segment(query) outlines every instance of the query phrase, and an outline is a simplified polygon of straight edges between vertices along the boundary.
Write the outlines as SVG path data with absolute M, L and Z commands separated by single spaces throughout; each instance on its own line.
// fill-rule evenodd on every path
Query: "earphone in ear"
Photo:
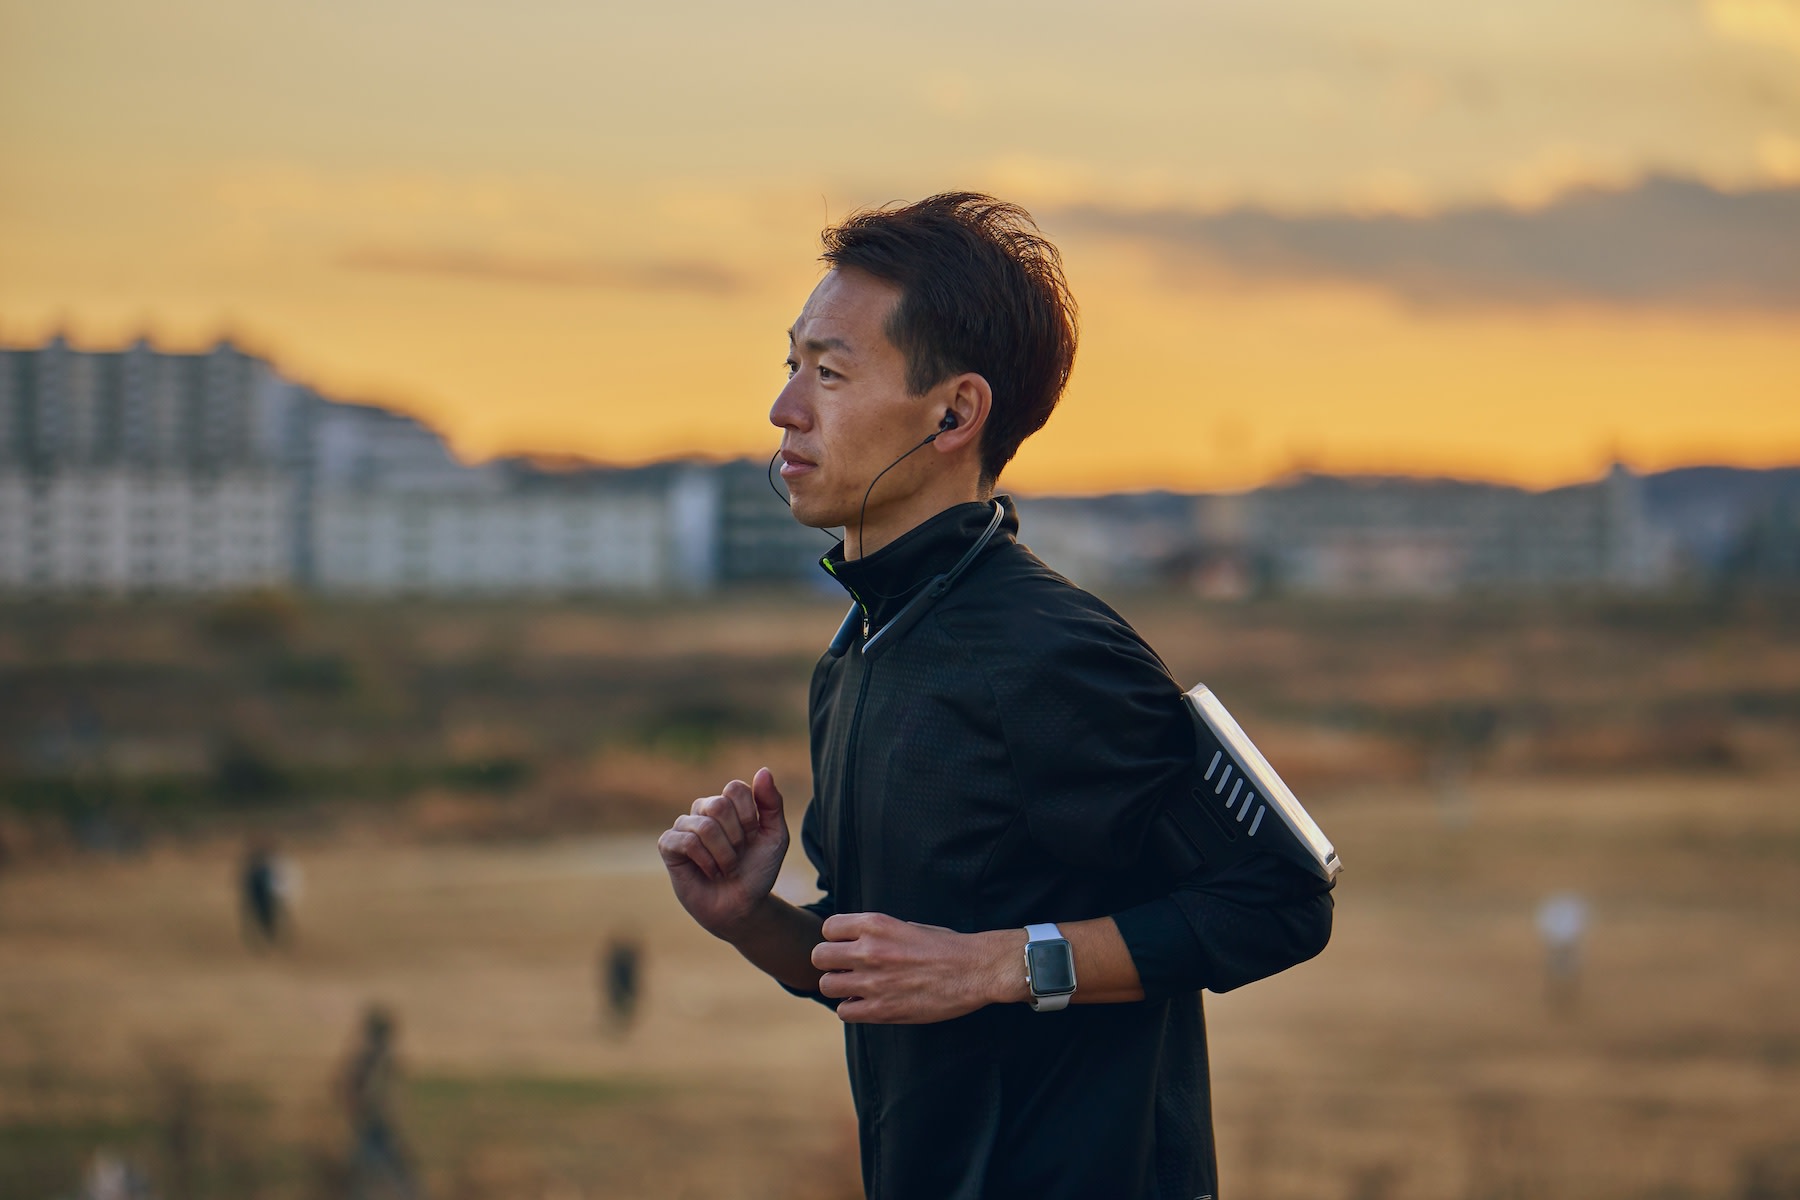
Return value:
M 959 422 L 956 413 L 952 411 L 947 411 L 942 419 L 938 428 L 940 433 L 957 428 Z

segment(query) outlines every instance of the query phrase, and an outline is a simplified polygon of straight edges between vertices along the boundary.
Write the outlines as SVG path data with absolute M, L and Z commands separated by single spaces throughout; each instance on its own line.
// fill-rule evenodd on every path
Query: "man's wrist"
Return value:
M 778 908 L 786 904 L 771 891 L 750 905 L 744 913 L 709 930 L 714 936 L 735 946 L 754 939 L 780 922 Z
M 986 969 L 988 1003 L 1004 1004 L 1023 1003 L 1030 998 L 1025 963 L 1026 934 L 1022 928 L 990 931 L 976 936 L 983 939 L 983 959 Z

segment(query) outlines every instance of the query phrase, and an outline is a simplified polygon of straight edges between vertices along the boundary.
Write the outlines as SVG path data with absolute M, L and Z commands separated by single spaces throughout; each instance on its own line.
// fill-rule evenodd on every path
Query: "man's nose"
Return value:
M 769 411 L 769 419 L 772 425 L 780 428 L 802 431 L 810 427 L 810 410 L 805 400 L 803 376 L 797 374 L 784 385 Z

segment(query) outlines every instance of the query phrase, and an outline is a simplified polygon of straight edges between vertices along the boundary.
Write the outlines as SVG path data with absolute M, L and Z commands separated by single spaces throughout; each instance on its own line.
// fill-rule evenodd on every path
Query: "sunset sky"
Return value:
M 818 229 L 859 206 L 963 187 L 1023 202 L 1064 249 L 1085 338 L 1069 397 L 1003 481 L 1024 491 L 1249 486 L 1295 468 L 1446 473 L 1545 485 L 1592 477 L 1614 454 L 1645 470 L 1692 462 L 1800 463 L 1800 0 L 1319 0 L 856 4 L 429 0 L 0 0 L 0 342 L 27 344 L 62 326 L 82 345 L 111 345 L 145 330 L 168 347 L 204 346 L 225 330 L 333 394 L 378 400 L 433 420 L 470 459 L 523 450 L 628 462 L 682 453 L 767 455 L 778 440 L 765 415 L 783 375 L 784 332 L 817 277 Z

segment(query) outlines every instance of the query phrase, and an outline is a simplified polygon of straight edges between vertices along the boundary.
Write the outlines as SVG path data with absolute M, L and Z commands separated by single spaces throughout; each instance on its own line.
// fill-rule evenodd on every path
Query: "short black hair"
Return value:
M 823 260 L 835 268 L 854 268 L 899 286 L 901 296 L 887 324 L 887 336 L 907 358 L 907 388 L 920 395 L 956 373 L 975 372 L 986 378 L 994 397 L 980 447 L 983 480 L 991 485 L 1028 435 L 1043 427 L 1062 394 L 1072 370 L 1078 339 L 1076 306 L 1064 276 L 1060 254 L 1023 208 L 974 192 L 948 192 L 910 204 L 859 211 L 823 233 Z

